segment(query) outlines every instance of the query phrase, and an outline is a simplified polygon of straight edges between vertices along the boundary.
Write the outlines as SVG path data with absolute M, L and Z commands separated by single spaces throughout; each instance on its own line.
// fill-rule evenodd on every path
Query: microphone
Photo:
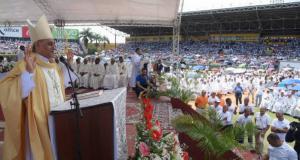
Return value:
M 61 62 L 69 69 L 73 72 L 74 72 L 73 68 L 68 64 L 70 63 L 67 63 L 65 58 L 62 56 L 61 55 L 59 59 L 60 61 Z
M 78 81 L 80 78 L 76 73 L 76 71 L 75 73 L 72 67 L 71 67 L 69 63 L 67 63 L 66 59 L 62 56 L 60 56 L 59 61 L 65 65 L 67 69 L 68 69 L 77 77 Z

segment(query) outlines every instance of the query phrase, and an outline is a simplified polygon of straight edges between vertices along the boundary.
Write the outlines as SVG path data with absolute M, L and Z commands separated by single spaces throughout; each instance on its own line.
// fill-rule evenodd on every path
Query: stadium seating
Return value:
M 0 38 L 0 54 L 16 54 L 18 50 L 20 45 L 24 45 L 25 46 L 29 44 L 30 42 L 30 40 L 29 39 L 11 38 Z M 59 53 L 63 53 L 64 51 L 65 46 L 67 46 L 70 48 L 72 48 L 74 52 L 80 55 L 84 53 L 83 52 L 81 47 L 79 43 L 74 41 L 70 42 L 60 41 L 56 40 L 56 52 Z
M 259 55 L 268 55 L 270 51 L 272 55 L 283 56 L 296 56 L 300 54 L 300 40 L 295 41 L 283 44 L 282 45 L 274 43 L 275 44 L 257 43 L 234 42 L 228 43 L 210 43 L 206 42 L 186 41 L 180 43 L 180 54 L 199 54 L 218 53 L 221 49 L 225 52 L 229 54 L 240 55 L 240 54 Z M 118 50 L 129 53 L 133 51 L 138 47 L 143 49 L 145 53 L 156 54 L 168 54 L 172 53 L 172 42 L 128 42 L 130 43 L 123 44 L 118 46 Z

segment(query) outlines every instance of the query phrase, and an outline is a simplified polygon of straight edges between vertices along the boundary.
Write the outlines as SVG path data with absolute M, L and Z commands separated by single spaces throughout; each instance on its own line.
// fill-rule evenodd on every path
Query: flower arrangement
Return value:
M 173 132 L 163 133 L 159 120 L 153 118 L 153 113 L 154 107 L 151 102 L 150 98 L 142 98 L 142 105 L 144 109 L 143 118 L 142 122 L 136 125 L 137 132 L 136 145 L 136 153 L 133 159 L 140 160 L 188 160 L 189 158 L 188 153 L 182 151 L 178 138 L 176 133 Z

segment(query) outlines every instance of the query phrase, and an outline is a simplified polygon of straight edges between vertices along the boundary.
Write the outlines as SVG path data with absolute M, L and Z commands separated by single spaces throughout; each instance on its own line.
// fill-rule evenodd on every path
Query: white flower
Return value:
M 153 160 L 162 160 L 160 156 L 156 154 L 150 154 L 150 159 Z

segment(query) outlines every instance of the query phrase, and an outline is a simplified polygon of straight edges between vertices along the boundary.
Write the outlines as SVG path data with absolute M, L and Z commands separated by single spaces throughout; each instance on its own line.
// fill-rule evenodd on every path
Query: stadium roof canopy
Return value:
M 244 7 L 221 9 L 202 11 L 188 12 L 182 13 L 181 35 L 206 35 L 212 33 L 259 33 L 268 35 L 271 34 L 300 34 L 300 2 L 294 3 L 289 3 L 266 5 Z M 114 28 L 134 36 L 159 35 L 173 35 L 173 29 L 170 27 L 144 27 L 136 26 L 138 27 L 126 26 L 111 26 Z
M 37 20 L 43 13 L 47 16 L 49 21 L 53 23 L 57 19 L 65 20 L 66 23 L 95 23 L 105 25 L 113 24 L 128 25 L 149 25 L 172 26 L 177 14 L 180 0 L 0 0 L 0 25 L 9 24 L 25 24 L 26 19 Z

